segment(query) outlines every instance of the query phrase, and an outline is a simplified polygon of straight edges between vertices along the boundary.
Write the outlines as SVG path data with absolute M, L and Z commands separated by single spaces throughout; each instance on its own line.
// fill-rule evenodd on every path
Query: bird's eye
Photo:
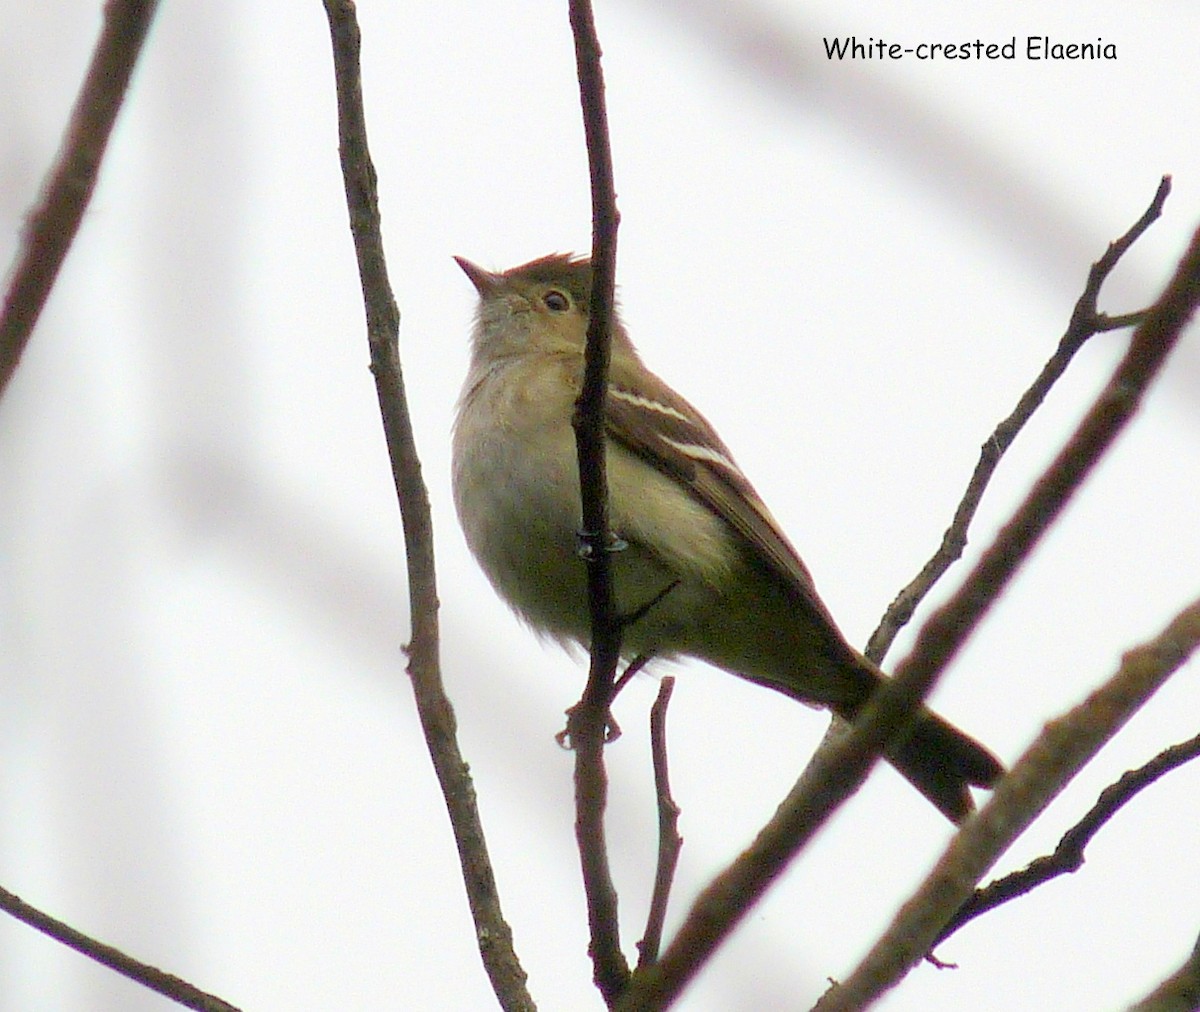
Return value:
M 543 302 L 546 307 L 553 312 L 558 313 L 567 311 L 570 307 L 570 301 L 566 295 L 562 292 L 557 290 L 549 290 L 543 297 Z

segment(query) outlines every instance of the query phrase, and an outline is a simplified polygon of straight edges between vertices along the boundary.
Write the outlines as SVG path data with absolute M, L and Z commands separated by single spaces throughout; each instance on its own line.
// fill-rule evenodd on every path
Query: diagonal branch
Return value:
M 104 23 L 55 163 L 45 182 L 39 203 L 29 214 L 21 248 L 12 267 L 0 317 L 0 398 L 6 390 L 59 273 L 93 193 L 105 151 L 157 7 L 157 0 L 109 0 L 104 7 Z M 14 894 L 0 888 L 0 909 L 111 969 L 183 1005 L 208 1012 L 236 1012 L 233 1006 L 177 977 L 145 964 L 24 902 Z
M 964 826 L 915 895 L 904 905 L 879 941 L 847 979 L 826 993 L 813 1012 L 851 1012 L 864 1008 L 899 981 L 926 953 L 940 928 L 968 896 L 974 884 L 1065 785 L 1200 646 L 1200 600 L 1196 600 L 1176 616 L 1157 638 L 1126 653 L 1117 672 L 1084 702 L 1059 719 L 1052 721 L 999 785 L 985 808 Z
M 1127 772 L 1102 791 L 1097 801 L 1084 817 L 1064 834 L 1052 854 L 1038 857 L 1023 869 L 1004 876 L 975 891 L 938 933 L 933 945 L 938 945 L 975 918 L 1064 874 L 1073 873 L 1083 866 L 1085 849 L 1097 833 L 1136 795 L 1166 774 L 1200 756 L 1200 734 L 1188 740 L 1167 748 L 1138 769 Z
M 30 214 L 18 261 L 14 264 L 0 319 L 0 398 L 5 391 L 57 277 L 92 194 L 111 132 L 126 94 L 132 73 L 157 7 L 157 0 L 110 0 L 105 5 L 104 26 L 72 115 L 57 161 L 44 186 L 40 205 Z
M 591 659 L 587 685 L 580 703 L 571 711 L 569 731 L 575 753 L 576 831 L 587 903 L 594 980 L 610 1006 L 629 980 L 629 968 L 620 946 L 616 893 L 609 868 L 603 821 L 607 798 L 607 779 L 603 761 L 605 732 L 620 651 L 621 625 L 612 585 L 611 554 L 615 547 L 609 531 L 605 450 L 605 406 L 613 313 L 617 227 L 618 223 L 599 41 L 590 0 L 569 0 L 569 19 L 573 34 L 591 182 L 593 221 L 592 277 L 584 377 L 574 416 L 582 503 L 581 554 L 586 562 L 591 628 Z
M 1171 188 L 1171 178 L 1164 175 L 1150 204 L 1140 218 L 1121 238 L 1110 244 L 1104 255 L 1092 265 L 1084 290 L 1076 304 L 1067 328 L 1056 350 L 1007 418 L 1000 422 L 981 448 L 980 458 L 939 547 L 920 572 L 893 600 L 867 644 L 865 654 L 876 663 L 881 663 L 896 636 L 932 587 L 962 554 L 967 544 L 968 530 L 992 476 L 1005 452 L 1065 371 L 1078 350 L 1095 334 L 1141 322 L 1144 313 L 1125 314 L 1119 317 L 1109 317 L 1099 312 L 1097 306 L 1100 289 L 1123 255 L 1160 215 Z
M 1095 333 L 1137 324 L 1145 317 L 1145 311 L 1112 318 L 1097 311 L 1100 289 L 1123 255 L 1160 215 L 1171 186 L 1170 176 L 1163 177 L 1149 206 L 1136 223 L 1093 264 L 1059 346 L 1006 419 L 1000 422 L 981 448 L 980 459 L 938 549 L 912 581 L 893 600 L 867 643 L 864 654 L 877 663 L 881 663 L 899 631 L 906 625 L 924 597 L 964 551 L 970 526 L 999 460 L 1063 374 L 1079 348 Z M 811 767 L 826 745 L 845 733 L 845 722 L 834 716 L 822 744 L 810 762 Z M 807 769 L 801 778 L 810 776 Z
M 220 998 L 202 991 L 180 978 L 134 959 L 117 949 L 85 934 L 23 901 L 20 897 L 0 887 L 0 909 L 78 952 L 185 1007 L 203 1012 L 240 1012 L 237 1008 Z
M 637 973 L 620 1006 L 626 1009 L 658 1009 L 670 1003 L 831 813 L 863 781 L 887 742 L 900 733 L 964 642 L 1094 466 L 1134 414 L 1148 385 L 1160 369 L 1200 301 L 1200 232 L 1196 233 L 1167 288 L 1135 332 L 1128 351 L 1079 427 L 953 596 L 923 627 L 910 655 L 872 697 L 852 726 L 820 753 L 753 844 L 701 894 L 659 964 Z M 966 896 L 965 892 L 928 934 L 914 959 L 920 959 L 937 929 Z M 847 1009 L 863 1007 L 847 1003 L 831 1007 Z
M 818 1003 L 819 1012 L 838 1012 L 860 1008 L 899 980 L 927 951 L 939 929 L 968 896 L 974 885 L 1003 849 L 1200 642 L 1200 601 L 1180 614 L 1157 641 L 1127 655 L 1117 676 L 1069 716 L 1051 725 L 1014 771 L 1002 781 L 984 811 L 965 826 L 920 892 L 904 907 L 886 933 L 850 977 Z M 1200 235 L 1197 231 L 1166 288 L 1134 334 L 1124 358 L 1068 442 L 985 553 L 957 593 L 922 629 L 913 651 L 877 698 L 892 696 L 901 691 L 922 698 L 1099 459 L 1134 414 L 1149 383 L 1159 371 L 1200 302 Z M 847 737 L 860 733 L 857 725 Z
M 455 716 L 442 684 L 438 647 L 438 606 L 430 509 L 409 416 L 398 348 L 399 315 L 387 274 L 373 164 L 369 154 L 361 90 L 360 37 L 353 0 L 324 0 L 331 32 L 338 106 L 339 147 L 350 221 L 363 292 L 371 361 L 396 490 L 401 510 L 406 549 L 412 630 L 408 666 L 420 719 L 452 825 L 482 960 L 503 1009 L 529 1010 L 535 1007 L 525 985 L 526 975 L 513 948 L 511 931 L 503 916 L 468 767 L 457 745 Z
M 1135 331 L 1128 350 L 1106 386 L 1067 443 L 972 570 L 952 599 L 930 617 L 918 636 L 911 654 L 900 664 L 886 691 L 918 700 L 931 690 L 934 683 L 1091 471 L 1135 413 L 1150 382 L 1157 375 L 1200 302 L 1200 232 L 1196 233 L 1167 287 Z

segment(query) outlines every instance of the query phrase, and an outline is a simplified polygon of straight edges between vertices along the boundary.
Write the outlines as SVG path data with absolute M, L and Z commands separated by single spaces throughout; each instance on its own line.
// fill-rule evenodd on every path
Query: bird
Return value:
M 695 407 L 644 365 L 616 312 L 604 412 L 610 526 L 617 550 L 611 553 L 612 584 L 622 626 L 622 655 L 637 661 L 691 657 L 852 722 L 887 676 L 843 637 L 800 556 L 711 425 Z M 454 258 L 479 294 L 468 367 L 452 432 L 452 483 L 455 506 L 466 543 L 495 590 L 532 629 L 561 643 L 588 646 L 591 632 L 585 568 L 579 557 L 581 506 L 573 415 L 583 376 L 592 270 L 589 258 L 554 253 L 502 272 L 491 272 L 461 257 Z M 975 809 L 970 787 L 993 787 L 1004 766 L 987 748 L 924 706 L 905 735 L 886 749 L 885 758 L 953 823 L 960 823 Z

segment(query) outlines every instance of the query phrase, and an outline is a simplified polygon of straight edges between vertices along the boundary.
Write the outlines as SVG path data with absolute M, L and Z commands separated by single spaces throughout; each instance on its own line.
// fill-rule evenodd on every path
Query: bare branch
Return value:
M 657 959 L 674 875 L 683 841 L 677 830 L 680 811 L 671 794 L 666 733 L 667 710 L 675 682 L 674 676 L 664 676 L 659 693 L 651 712 L 651 742 L 659 824 L 659 843 L 655 882 L 645 931 L 640 945 L 639 967 L 654 963 Z
M 0 398 L 6 390 L 59 273 L 93 193 L 106 148 L 157 7 L 157 0 L 109 0 L 104 7 L 104 24 L 62 142 L 57 160 L 44 184 L 40 202 L 29 215 L 21 247 L 12 267 L 0 317 Z M 138 961 L 27 904 L 16 895 L 0 887 L 0 909 L 113 970 L 187 1007 L 214 1012 L 236 1012 L 235 1007 L 179 978 Z
M 376 176 L 369 154 L 361 90 L 360 37 L 353 0 L 324 0 L 331 31 L 338 104 L 339 144 L 348 209 L 363 292 L 371 362 L 403 525 L 406 549 L 412 630 L 408 667 L 423 731 L 450 817 L 482 959 L 501 1006 L 507 1010 L 530 1010 L 536 1008 L 525 986 L 526 975 L 513 948 L 511 931 L 504 918 L 468 769 L 457 744 L 455 715 L 442 683 L 439 656 L 438 607 L 430 509 L 409 416 L 398 348 L 399 315 L 387 275 L 376 189 Z
M 845 735 L 823 749 L 749 848 L 700 895 L 676 937 L 658 964 L 637 973 L 619 1008 L 654 1009 L 668 1005 L 835 808 L 861 783 L 887 742 L 901 732 L 960 647 L 1096 463 L 1124 427 L 1200 301 L 1200 236 L 1197 232 L 1170 283 L 1133 336 L 1128 351 L 1081 424 L 954 595 L 923 627 L 911 654 L 873 696 Z M 925 938 L 917 959 L 923 955 L 938 928 L 966 897 L 976 877 Z
M 828 991 L 816 1005 L 813 1012 L 851 1012 L 865 1007 L 902 978 L 925 955 L 941 927 L 970 894 L 974 884 L 1014 840 L 1035 819 L 1068 782 L 1189 657 L 1200 644 L 1200 603 L 1198 599 L 1182 611 L 1157 638 L 1126 653 L 1117 672 L 1084 702 L 1048 726 L 997 787 L 988 804 L 957 834 L 934 869 L 861 963 L 844 982 Z
M 185 1007 L 205 1012 L 240 1012 L 237 1008 L 220 998 L 202 991 L 182 979 L 134 959 L 124 953 L 81 932 L 26 903 L 13 893 L 0 887 L 0 909 L 78 952 Z
M 935 947 L 973 919 L 1061 875 L 1075 872 L 1084 865 L 1084 850 L 1095 835 L 1135 796 L 1167 773 L 1180 767 L 1200 755 L 1200 734 L 1189 740 L 1167 748 L 1141 767 L 1126 773 L 1102 791 L 1097 801 L 1084 817 L 1063 835 L 1053 853 L 1037 858 L 1024 868 L 998 879 L 975 891 L 936 936 Z
M 1084 290 L 1077 302 L 1067 328 L 1056 350 L 1007 418 L 1000 422 L 981 448 L 980 458 L 939 547 L 920 572 L 893 600 L 867 644 L 865 655 L 880 664 L 899 631 L 907 624 L 915 610 L 933 586 L 962 554 L 968 542 L 968 530 L 992 476 L 1005 452 L 1065 371 L 1076 353 L 1093 334 L 1140 323 L 1145 314 L 1141 312 L 1111 318 L 1098 312 L 1097 303 L 1101 287 L 1122 256 L 1160 215 L 1171 186 L 1170 177 L 1164 175 L 1150 204 L 1139 220 L 1120 238 L 1109 245 L 1104 255 L 1092 265 Z
M 1135 332 L 1125 356 L 1080 425 L 949 602 L 932 615 L 919 634 L 912 652 L 900 665 L 885 691 L 923 698 L 1023 562 L 1093 468 L 1135 413 L 1149 384 L 1162 367 L 1200 301 L 1200 233 L 1195 234 L 1170 283 Z
M 1096 309 L 1101 286 L 1127 250 L 1159 216 L 1171 187 L 1170 177 L 1164 175 L 1147 210 L 1121 238 L 1110 244 L 1101 258 L 1092 265 L 1085 286 L 1058 347 L 1007 418 L 1000 423 L 981 447 L 980 459 L 937 550 L 913 580 L 895 596 L 866 645 L 865 655 L 880 665 L 896 636 L 934 585 L 961 556 L 966 546 L 969 527 L 1000 459 L 1066 369 L 1075 354 L 1093 333 L 1135 325 L 1144 319 L 1145 311 L 1110 318 Z M 835 716 L 809 765 L 810 769 L 825 749 L 846 732 L 846 723 Z M 801 783 L 810 776 L 807 768 L 801 778 Z
M 571 712 L 569 730 L 575 752 L 576 832 L 587 901 L 594 979 L 605 1000 L 610 1006 L 628 982 L 629 968 L 620 946 L 616 893 L 609 868 L 603 821 L 607 797 L 607 779 L 603 761 L 605 732 L 620 652 L 621 625 L 612 585 L 611 554 L 616 547 L 609 532 L 605 448 L 605 409 L 614 299 L 616 240 L 619 217 L 616 205 L 600 49 L 590 0 L 569 0 L 569 19 L 573 34 L 591 182 L 593 217 L 592 280 L 583 384 L 574 415 L 582 502 L 581 553 L 586 563 L 591 624 L 591 660 L 587 685 L 580 703 Z
M 910 714 L 905 702 L 896 703 L 892 694 L 877 691 L 854 724 L 848 726 L 844 735 L 824 744 L 775 813 L 746 850 L 699 894 L 681 927 L 658 963 L 639 968 L 617 1007 L 622 1012 L 644 1012 L 668 1007 L 801 849 L 810 841 L 831 813 L 860 786 L 889 739 Z
M 92 194 L 111 131 L 126 94 L 132 73 L 157 7 L 157 0 L 110 0 L 105 5 L 104 25 L 70 120 L 57 160 L 44 186 L 39 206 L 30 214 L 18 260 L 13 265 L 0 319 L 0 398 L 5 391 L 57 277 Z

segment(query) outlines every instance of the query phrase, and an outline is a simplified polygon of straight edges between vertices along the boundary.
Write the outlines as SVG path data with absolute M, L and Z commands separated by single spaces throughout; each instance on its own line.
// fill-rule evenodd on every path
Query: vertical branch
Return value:
M 587 902 L 594 978 L 606 1002 L 612 1004 L 628 982 L 629 968 L 620 947 L 616 893 L 609 869 L 603 822 L 607 796 L 607 781 L 602 752 L 620 649 L 621 627 L 612 585 L 611 552 L 617 547 L 609 532 L 605 454 L 605 405 L 610 354 L 615 280 L 616 238 L 618 223 L 599 44 L 590 0 L 569 0 L 569 19 L 573 34 L 590 173 L 593 215 L 592 275 L 584 379 L 574 418 L 576 432 L 582 506 L 581 553 L 586 562 L 591 628 L 591 658 L 587 686 L 579 705 L 572 711 L 570 733 L 575 752 L 576 830 Z
M 574 40 L 591 183 L 593 222 L 592 276 L 584 376 L 574 418 L 576 432 L 582 503 L 582 549 L 588 565 L 588 589 L 592 623 L 591 667 L 585 699 L 595 706 L 607 708 L 619 656 L 620 624 L 613 593 L 610 558 L 613 547 L 608 525 L 608 508 L 605 455 L 605 412 L 614 300 L 616 243 L 619 214 L 616 207 L 601 58 L 590 0 L 570 0 L 569 11 Z
M 402 519 L 406 549 L 412 630 L 408 666 L 422 727 L 451 821 L 482 960 L 501 1005 L 505 1010 L 529 1010 L 535 1007 L 525 987 L 526 976 L 513 949 L 511 931 L 504 919 L 469 772 L 457 744 L 455 715 L 442 683 L 438 649 L 438 609 L 430 509 L 412 431 L 398 349 L 399 315 L 387 274 L 376 188 L 376 174 L 369 154 L 361 90 L 360 37 L 353 0 L 324 0 L 331 31 L 338 107 L 339 147 L 351 227 L 363 292 L 371 362 Z
M 104 25 L 54 167 L 45 184 L 39 206 L 30 214 L 19 257 L 13 268 L 0 319 L 0 398 L 4 393 L 48 297 L 92 195 L 106 147 L 157 5 L 157 0 L 107 0 L 104 11 Z
M 666 725 L 667 710 L 675 682 L 673 676 L 665 676 L 662 681 L 660 691 L 651 711 L 651 748 L 658 809 L 659 839 L 656 874 L 647 921 L 647 926 L 640 943 L 639 968 L 654 963 L 658 957 L 671 889 L 683 841 L 678 832 L 680 809 L 674 800 L 670 789 Z

